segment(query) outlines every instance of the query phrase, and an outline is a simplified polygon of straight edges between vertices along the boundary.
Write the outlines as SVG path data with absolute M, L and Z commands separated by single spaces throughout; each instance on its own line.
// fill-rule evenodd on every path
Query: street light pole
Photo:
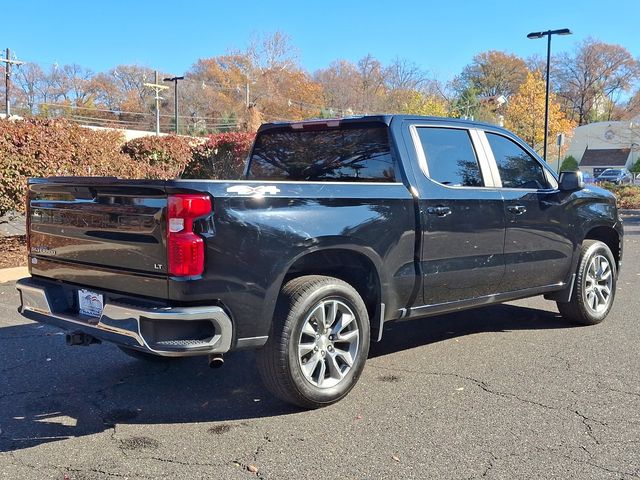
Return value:
M 551 41 L 551 35 L 568 35 L 572 34 L 571 29 L 566 29 L 551 30 L 540 32 L 533 32 L 528 34 L 526 38 L 533 39 L 538 39 L 547 36 L 547 50 L 546 73 L 545 107 L 544 134 L 543 157 L 546 162 L 547 158 L 547 148 L 548 132 L 549 110 L 550 80 Z
M 178 134 L 179 132 L 179 124 L 178 101 L 178 81 L 184 79 L 184 76 L 174 76 L 176 77 L 164 78 L 163 81 L 168 82 L 174 82 L 174 111 L 175 133 Z

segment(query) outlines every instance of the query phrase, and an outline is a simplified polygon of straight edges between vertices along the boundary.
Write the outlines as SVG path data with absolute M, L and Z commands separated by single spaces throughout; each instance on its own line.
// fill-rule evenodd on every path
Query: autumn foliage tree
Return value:
M 524 82 L 510 99 L 506 108 L 504 122 L 506 128 L 513 131 L 539 152 L 543 150 L 544 140 L 545 94 L 545 82 L 540 72 L 527 74 Z M 567 118 L 562 111 L 555 95 L 551 93 L 549 99 L 549 130 L 548 135 L 549 143 L 554 143 L 558 133 L 569 133 L 574 128 L 575 124 Z
M 482 52 L 474 56 L 471 63 L 464 68 L 459 80 L 464 88 L 473 88 L 478 96 L 487 97 L 503 95 L 507 98 L 517 92 L 529 72 L 526 62 L 521 58 L 515 55 L 500 51 L 491 50 L 491 51 Z

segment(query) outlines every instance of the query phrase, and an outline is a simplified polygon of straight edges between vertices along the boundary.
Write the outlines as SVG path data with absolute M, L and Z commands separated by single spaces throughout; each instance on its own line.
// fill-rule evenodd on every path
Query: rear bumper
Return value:
M 76 287 L 38 279 L 33 277 L 20 280 L 15 284 L 21 298 L 21 304 L 18 310 L 26 318 L 43 323 L 50 324 L 71 332 L 82 332 L 104 341 L 162 356 L 191 356 L 226 352 L 230 350 L 233 336 L 232 320 L 220 306 L 179 307 L 145 304 L 138 299 L 130 298 L 114 298 L 106 294 L 102 315 L 97 319 L 78 314 L 74 302 Z

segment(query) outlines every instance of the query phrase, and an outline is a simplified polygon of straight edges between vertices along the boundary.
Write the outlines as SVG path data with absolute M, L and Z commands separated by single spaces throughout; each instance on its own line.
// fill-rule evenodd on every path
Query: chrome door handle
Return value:
M 507 210 L 512 213 L 516 215 L 520 215 L 526 212 L 526 207 L 522 205 L 512 205 L 507 207 Z
M 427 213 L 432 215 L 436 215 L 440 217 L 444 217 L 450 215 L 452 212 L 450 208 L 451 207 L 442 206 L 438 206 L 436 207 L 428 207 L 427 209 Z

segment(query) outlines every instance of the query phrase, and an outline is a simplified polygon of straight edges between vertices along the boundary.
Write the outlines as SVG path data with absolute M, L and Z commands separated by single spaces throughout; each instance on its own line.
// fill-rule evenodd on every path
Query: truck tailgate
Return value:
M 165 215 L 167 200 L 163 181 L 148 182 L 119 180 L 114 178 L 76 178 L 30 180 L 28 198 L 28 225 L 30 236 L 29 255 L 32 274 L 107 288 L 117 288 L 119 282 L 126 281 L 125 277 L 134 276 L 144 283 L 155 284 L 155 296 L 166 296 L 166 261 L 167 257 Z M 120 284 L 120 288 L 131 292 L 132 285 Z M 158 282 L 163 285 L 162 291 L 157 291 Z

